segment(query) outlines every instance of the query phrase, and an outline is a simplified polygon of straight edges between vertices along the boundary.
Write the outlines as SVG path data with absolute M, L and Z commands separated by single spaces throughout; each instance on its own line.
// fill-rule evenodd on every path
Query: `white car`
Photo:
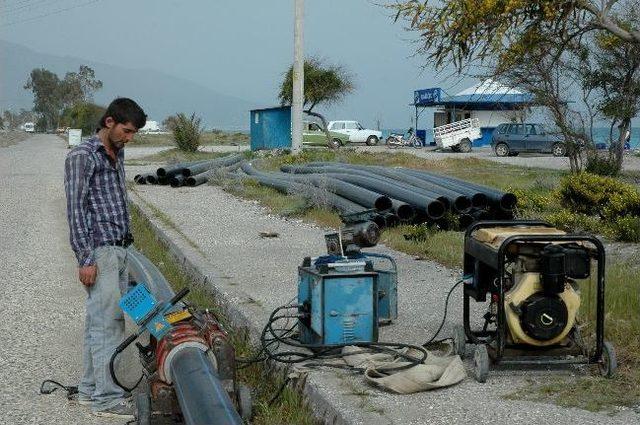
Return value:
M 365 143 L 368 145 L 376 145 L 382 136 L 382 132 L 363 128 L 357 121 L 330 121 L 328 124 L 328 130 L 348 135 L 350 142 L 361 143 Z

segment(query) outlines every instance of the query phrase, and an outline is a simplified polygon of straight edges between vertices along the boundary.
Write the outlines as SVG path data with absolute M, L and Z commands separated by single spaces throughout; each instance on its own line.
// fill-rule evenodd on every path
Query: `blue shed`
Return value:
M 282 107 L 278 107 L 250 110 L 250 145 L 252 151 L 264 149 L 291 149 L 292 145 L 291 132 L 291 109 L 289 105 Z

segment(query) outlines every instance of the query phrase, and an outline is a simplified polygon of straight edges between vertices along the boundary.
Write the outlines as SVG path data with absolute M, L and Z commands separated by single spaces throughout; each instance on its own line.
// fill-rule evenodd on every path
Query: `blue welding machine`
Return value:
M 363 258 L 374 260 L 374 271 L 377 275 L 378 307 L 378 319 L 380 325 L 385 325 L 390 323 L 398 318 L 397 299 L 397 265 L 393 257 L 387 255 L 367 252 Z
M 300 343 L 310 345 L 330 345 L 375 342 L 378 340 L 378 279 L 371 262 L 360 259 L 350 259 L 333 255 L 319 257 L 313 261 L 308 256 L 298 270 L 299 278 L 298 285 L 299 321 Z

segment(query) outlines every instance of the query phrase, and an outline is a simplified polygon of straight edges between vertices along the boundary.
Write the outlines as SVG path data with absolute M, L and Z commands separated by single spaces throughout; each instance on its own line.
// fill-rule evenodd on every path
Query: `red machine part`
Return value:
M 183 321 L 173 324 L 171 330 L 158 343 L 155 351 L 157 378 L 150 381 L 151 392 L 154 398 L 161 397 L 165 391 L 170 391 L 171 378 L 168 374 L 170 363 L 173 356 L 182 346 L 198 347 L 208 352 L 214 365 L 217 369 L 219 378 L 228 393 L 235 399 L 236 386 L 235 373 L 235 350 L 228 340 L 227 335 L 213 314 L 208 312 L 204 312 Z

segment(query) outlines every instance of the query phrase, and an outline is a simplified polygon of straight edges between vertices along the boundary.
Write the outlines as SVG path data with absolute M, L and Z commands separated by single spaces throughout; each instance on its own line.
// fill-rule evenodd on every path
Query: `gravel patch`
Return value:
M 237 198 L 214 186 L 172 189 L 166 187 L 137 185 L 132 200 L 142 206 L 141 199 L 160 209 L 175 223 L 180 233 L 163 229 L 175 245 L 207 278 L 206 282 L 227 299 L 231 309 L 242 313 L 254 333 L 261 329 L 272 309 L 294 299 L 297 289 L 297 269 L 304 256 L 322 255 L 325 251 L 324 238 L 325 229 L 293 219 L 276 216 L 255 202 Z M 401 396 L 380 391 L 365 384 L 361 376 L 330 370 L 315 370 L 310 373 L 307 388 L 312 400 L 329 404 L 330 408 L 315 406 L 327 423 L 372 424 L 410 424 L 493 423 L 500 422 L 538 424 L 560 423 L 575 424 L 627 424 L 640 422 L 640 416 L 628 411 L 612 416 L 540 403 L 507 400 L 502 397 L 520 388 L 560 376 L 570 377 L 581 375 L 579 369 L 551 370 L 514 370 L 491 371 L 487 384 L 478 384 L 472 377 L 453 387 L 430 392 Z M 380 340 L 422 343 L 429 339 L 440 323 L 446 293 L 460 276 L 460 271 L 448 269 L 432 261 L 417 261 L 411 256 L 378 245 L 374 251 L 393 255 L 397 259 L 399 270 L 399 319 L 393 324 L 381 329 Z M 461 296 L 459 290 L 453 297 L 447 322 L 441 336 L 449 336 L 453 324 L 461 322 Z M 260 238 L 260 232 L 277 232 L 278 238 Z M 204 257 L 189 246 L 184 237 L 197 244 Z M 141 168 L 127 169 L 130 177 Z M 367 394 L 363 395 L 353 389 L 365 389 Z M 471 364 L 468 355 L 466 364 L 470 370 Z

